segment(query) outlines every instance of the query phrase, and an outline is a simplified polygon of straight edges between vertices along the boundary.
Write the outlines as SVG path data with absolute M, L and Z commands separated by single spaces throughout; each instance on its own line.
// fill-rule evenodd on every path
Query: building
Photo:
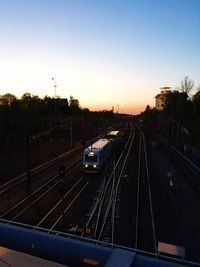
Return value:
M 58 98 L 59 106 L 66 109 L 68 108 L 68 99 L 66 98 Z
M 163 110 L 165 102 L 165 97 L 170 91 L 171 93 L 171 87 L 168 87 L 164 86 L 166 87 L 161 87 L 160 89 L 161 91 L 159 95 L 158 93 L 155 97 L 155 108 L 158 110 Z

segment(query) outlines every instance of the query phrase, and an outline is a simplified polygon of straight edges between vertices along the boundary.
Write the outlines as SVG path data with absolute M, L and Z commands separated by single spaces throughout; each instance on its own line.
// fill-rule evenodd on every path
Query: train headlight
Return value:
M 88 164 L 85 164 L 86 169 L 88 166 Z
M 97 167 L 95 163 L 93 166 L 95 169 Z

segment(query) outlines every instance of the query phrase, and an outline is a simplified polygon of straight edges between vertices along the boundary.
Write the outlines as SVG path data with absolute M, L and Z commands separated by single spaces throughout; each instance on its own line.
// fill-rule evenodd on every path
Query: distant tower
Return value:
M 164 86 L 166 87 L 161 87 L 160 90 L 160 94 L 157 94 L 155 97 L 155 106 L 157 110 L 163 110 L 165 102 L 166 95 L 171 92 L 171 87 L 170 87 Z
M 160 90 L 161 90 L 161 94 L 165 94 L 170 92 L 171 90 L 170 91 L 171 87 L 164 86 L 166 87 L 161 87 Z

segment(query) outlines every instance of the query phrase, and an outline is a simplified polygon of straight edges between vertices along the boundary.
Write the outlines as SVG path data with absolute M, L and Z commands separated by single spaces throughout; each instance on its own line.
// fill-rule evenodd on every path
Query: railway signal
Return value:
M 58 184 L 58 191 L 60 195 L 63 195 L 64 193 L 64 179 L 66 172 L 65 166 L 64 165 L 60 165 L 59 168 L 59 176 L 60 180 Z M 64 202 L 64 199 L 63 200 Z
M 60 178 L 64 178 L 66 174 L 66 170 L 64 165 L 60 165 L 59 168 L 59 176 Z
M 86 142 L 83 140 L 81 144 L 83 146 L 81 147 L 85 149 L 86 147 Z

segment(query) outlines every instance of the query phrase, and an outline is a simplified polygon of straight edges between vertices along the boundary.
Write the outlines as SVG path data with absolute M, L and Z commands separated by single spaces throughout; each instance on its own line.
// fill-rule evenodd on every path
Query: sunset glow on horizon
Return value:
M 79 100 L 81 107 L 88 108 L 92 110 L 111 110 L 113 106 L 115 112 L 134 114 L 144 111 L 147 105 L 154 106 L 156 94 L 160 92 L 160 87 L 167 86 L 174 88 L 180 85 L 180 81 L 187 75 L 195 82 L 195 88 L 200 84 L 200 55 L 199 51 L 200 31 L 200 23 L 199 16 L 200 0 L 159 0 L 153 1 L 147 0 L 139 1 L 105 0 L 100 1 L 82 0 L 52 1 L 0 0 L 1 15 L 0 20 L 1 39 L 0 46 L 0 95 L 11 93 L 19 97 L 27 92 L 40 97 L 55 95 L 54 82 L 57 84 L 56 95 L 62 98 L 69 98 L 70 95 Z

